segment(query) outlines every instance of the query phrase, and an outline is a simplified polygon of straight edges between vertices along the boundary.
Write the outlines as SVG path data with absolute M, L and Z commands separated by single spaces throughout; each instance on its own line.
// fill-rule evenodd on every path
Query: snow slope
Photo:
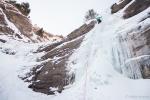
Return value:
M 99 24 L 90 32 L 86 36 L 84 40 L 79 49 L 76 50 L 68 62 L 68 68 L 71 69 L 71 73 L 74 72 L 76 76 L 75 83 L 71 85 L 66 87 L 66 88 L 61 94 L 57 93 L 53 96 L 49 96 L 44 94 L 34 92 L 28 88 L 27 89 L 28 84 L 19 79 L 17 75 L 21 75 L 33 66 L 33 65 L 38 64 L 35 59 L 39 57 L 43 54 L 33 54 L 32 52 L 36 50 L 41 44 L 30 44 L 13 40 L 5 43 L 5 44 L 0 42 L 0 70 L 0 100 L 28 100 L 26 99 L 33 100 L 150 100 L 150 80 L 138 79 L 140 80 L 134 80 L 127 78 L 119 73 L 115 70 L 112 58 L 112 49 L 115 42 L 115 37 L 122 31 L 117 29 L 127 25 L 133 26 L 137 24 L 132 22 L 133 19 L 126 20 L 126 21 L 117 16 L 120 15 L 111 15 L 107 12 L 102 13 L 103 17 L 103 23 Z M 10 52 L 14 52 L 16 55 L 9 55 L 4 52 L 6 49 Z M 137 14 L 137 19 L 138 20 Z M 116 47 L 117 49 L 117 44 Z

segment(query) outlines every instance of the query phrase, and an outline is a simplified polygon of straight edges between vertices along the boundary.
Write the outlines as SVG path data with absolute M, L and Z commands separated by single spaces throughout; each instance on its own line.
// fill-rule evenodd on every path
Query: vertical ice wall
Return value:
M 143 72 L 145 68 L 149 67 L 149 64 L 146 63 L 149 62 L 149 58 L 150 54 L 148 40 L 149 42 L 149 33 L 150 27 L 149 29 L 150 19 L 143 20 L 143 18 L 144 18 L 150 15 L 147 15 L 150 9 L 147 9 L 139 14 L 127 20 L 124 20 L 124 24 L 121 25 L 118 29 L 116 33 L 117 34 L 113 42 L 112 55 L 114 64 L 114 68 L 119 72 L 123 74 L 128 77 L 133 79 L 146 78 L 145 75 L 144 77 L 145 72 Z M 141 21 L 142 20 L 144 21 Z

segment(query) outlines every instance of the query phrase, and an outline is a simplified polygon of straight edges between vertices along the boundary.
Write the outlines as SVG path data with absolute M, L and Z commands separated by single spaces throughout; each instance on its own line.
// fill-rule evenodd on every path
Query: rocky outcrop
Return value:
M 125 19 L 133 16 L 143 11 L 149 7 L 150 7 L 150 0 L 136 0 L 124 10 L 125 14 L 123 16 Z
M 96 22 L 95 21 L 91 21 L 93 22 L 90 22 L 90 24 L 85 24 L 83 25 L 79 28 L 72 32 L 68 35 L 67 34 L 67 39 L 70 40 L 74 39 L 88 32 L 92 29 L 94 28 L 92 27 L 94 27 Z
M 55 41 L 57 42 L 57 41 L 60 41 L 64 39 L 64 37 L 60 35 L 54 35 L 45 31 L 43 28 L 41 28 L 36 25 L 35 25 L 32 27 L 32 31 L 37 35 L 37 39 L 42 42 L 42 41 L 47 41 L 48 39 L 49 41 L 55 42 Z M 58 40 L 56 41 L 56 40 Z
M 61 92 L 64 88 L 66 86 L 74 82 L 75 75 L 73 74 L 75 73 L 70 73 L 70 70 L 66 67 L 68 59 L 72 54 L 74 51 L 74 50 L 78 48 L 82 42 L 86 33 L 93 29 L 95 22 L 92 22 L 88 24 L 85 24 L 78 29 L 72 32 L 62 41 L 50 44 L 49 46 L 38 48 L 40 49 L 36 52 L 41 52 L 45 51 L 46 53 L 45 55 L 41 57 L 38 61 L 44 61 L 44 63 L 33 68 L 30 73 L 27 74 L 27 77 L 23 78 L 26 81 L 32 82 L 31 83 L 29 86 L 30 89 L 31 87 L 34 91 L 49 94 L 54 94 L 57 90 L 57 92 Z M 33 76 L 31 80 L 30 81 L 28 77 L 30 77 Z M 50 89 L 52 88 L 57 88 L 54 90 Z
M 30 10 L 29 5 L 30 7 L 29 3 L 25 2 L 21 3 L 17 3 L 17 1 L 7 0 L 6 1 L 6 2 L 16 7 L 23 15 L 28 16 L 30 12 Z
M 20 32 L 28 37 L 29 37 L 33 34 L 31 34 L 32 30 L 32 25 L 30 21 L 26 16 L 22 15 L 17 12 L 16 12 L 9 10 L 4 10 L 5 13 L 8 19 L 13 23 L 14 23 L 14 24 L 20 31 Z
M 133 0 L 121 0 L 120 3 L 116 3 L 111 6 L 111 12 L 112 14 L 117 12 L 125 7 L 126 5 L 132 1 Z
M 3 20 L 3 24 L 4 23 L 10 24 L 7 22 L 9 21 L 15 25 L 17 29 L 18 28 L 19 29 L 21 33 L 25 35 L 30 36 L 30 34 L 32 30 L 32 25 L 29 19 L 25 16 L 20 13 L 19 10 L 12 5 L 5 2 L 0 1 L 2 2 L 0 2 L 1 12 L 1 16 L 4 16 L 2 20 Z

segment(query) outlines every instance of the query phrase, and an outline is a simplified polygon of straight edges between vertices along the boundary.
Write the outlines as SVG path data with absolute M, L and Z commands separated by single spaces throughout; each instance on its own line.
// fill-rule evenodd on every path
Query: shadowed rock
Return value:
M 0 42 L 5 43 L 8 41 L 1 39 L 0 38 Z
M 129 3 L 133 0 L 121 0 L 120 3 L 116 4 L 118 3 L 113 4 L 111 7 L 111 12 L 112 14 L 117 12 L 122 9 Z

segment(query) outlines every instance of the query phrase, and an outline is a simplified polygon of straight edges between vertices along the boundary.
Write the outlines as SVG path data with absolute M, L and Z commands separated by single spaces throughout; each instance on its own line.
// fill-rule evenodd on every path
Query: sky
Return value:
M 89 9 L 93 9 L 98 13 L 100 14 L 103 10 L 108 8 L 108 5 L 113 4 L 111 3 L 115 0 L 16 0 L 19 1 L 24 1 L 29 2 L 31 10 L 30 17 L 31 20 L 33 24 L 37 24 L 38 26 L 43 27 L 43 29 L 49 32 L 50 33 L 60 35 L 64 35 L 64 36 L 70 33 L 74 30 L 76 29 L 84 23 L 84 18 L 85 14 Z

